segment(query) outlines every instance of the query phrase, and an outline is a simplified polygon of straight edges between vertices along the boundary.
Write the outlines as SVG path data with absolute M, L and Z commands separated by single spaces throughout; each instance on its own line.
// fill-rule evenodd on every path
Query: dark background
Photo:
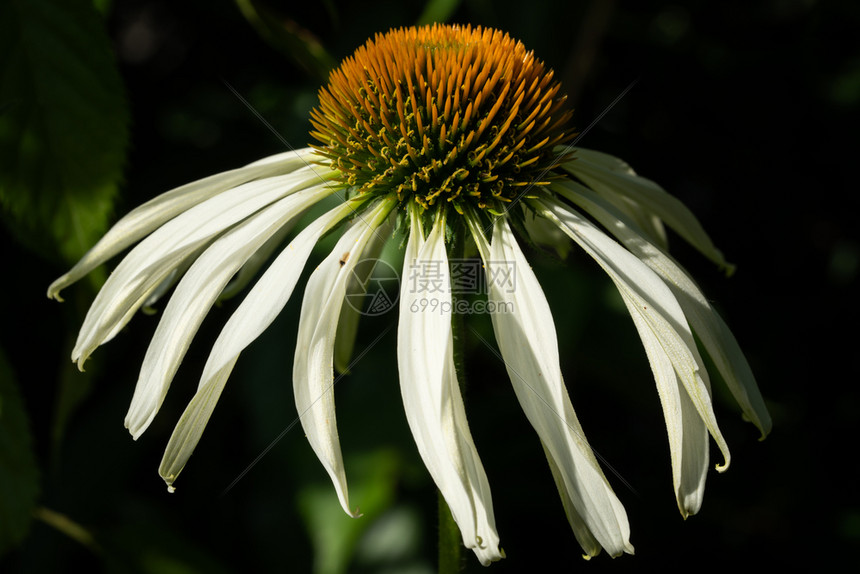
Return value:
M 774 419 L 774 431 L 763 443 L 724 391 L 716 389 L 717 413 L 734 458 L 725 474 L 711 473 L 702 512 L 684 522 L 675 506 L 665 430 L 654 385 L 633 325 L 620 307 L 608 280 L 585 255 L 574 253 L 563 264 L 544 254 L 531 255 L 554 311 L 567 386 L 589 439 L 611 468 L 606 472 L 629 514 L 636 555 L 581 561 L 537 440 L 517 405 L 502 365 L 477 337 L 469 339 L 467 406 L 472 430 L 491 482 L 499 531 L 508 559 L 492 566 L 491 572 L 672 570 L 702 564 L 792 566 L 810 559 L 846 571 L 856 570 L 860 535 L 856 455 L 856 282 L 860 261 L 856 172 L 860 101 L 860 4 L 846 1 L 668 2 L 462 2 L 449 21 L 497 27 L 519 39 L 557 71 L 575 106 L 577 127 L 584 128 L 633 80 L 638 83 L 580 142 L 623 158 L 689 205 L 738 271 L 729 279 L 677 239 L 672 250 L 722 311 L 750 360 Z M 236 301 L 211 312 L 153 426 L 133 443 L 121 424 L 156 317 L 139 316 L 121 335 L 93 355 L 85 375 L 72 374 L 66 359 L 92 293 L 83 284 L 62 306 L 43 297 L 48 284 L 65 269 L 26 250 L 3 231 L 4 303 L 2 338 L 30 414 L 41 473 L 40 505 L 68 516 L 96 538 L 88 548 L 38 520 L 21 547 L 4 557 L 0 570 L 61 573 L 82 567 L 121 572 L 312 571 L 316 554 L 335 555 L 325 540 L 344 540 L 349 572 L 432 572 L 435 567 L 436 495 L 408 434 L 396 379 L 394 329 L 387 332 L 337 388 L 339 426 L 353 499 L 367 515 L 355 522 L 339 511 L 326 475 L 297 428 L 287 432 L 231 490 L 223 492 L 296 418 L 289 378 L 300 300 L 296 296 L 273 327 L 243 355 L 200 445 L 170 497 L 155 472 L 168 436 L 195 386 L 210 345 Z M 307 118 L 321 80 L 263 40 L 229 0 L 182 2 L 115 0 L 106 20 L 131 107 L 131 140 L 117 215 L 173 186 L 282 151 L 284 145 L 227 88 L 228 82 L 295 148 L 309 143 Z M 424 6 L 405 2 L 333 2 L 303 7 L 271 1 L 270 9 L 314 34 L 336 62 L 376 32 L 417 22 Z M 60 437 L 54 431 L 62 380 L 75 375 L 80 399 Z M 364 348 L 397 320 L 394 314 L 363 322 L 357 347 Z M 480 334 L 491 332 L 484 317 L 471 323 Z M 470 553 L 465 571 L 482 569 Z

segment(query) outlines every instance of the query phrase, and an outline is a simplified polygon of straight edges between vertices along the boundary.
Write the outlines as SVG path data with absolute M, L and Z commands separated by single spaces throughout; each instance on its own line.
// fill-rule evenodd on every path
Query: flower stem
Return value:
M 443 496 L 439 491 L 438 496 L 438 516 L 439 574 L 454 574 L 461 572 L 462 558 L 462 550 L 461 533 Z M 463 315 L 454 312 L 451 319 L 452 323 L 453 355 L 457 379 L 462 393 L 465 387 L 465 361 L 464 354 L 465 342 L 464 338 L 465 328 Z M 463 258 L 465 250 L 465 229 L 462 224 L 458 224 L 453 230 L 453 236 L 448 249 L 449 258 Z M 455 289 L 451 289 L 452 303 L 452 309 L 458 309 L 456 302 L 459 296 Z
M 439 491 L 438 496 L 438 535 L 439 565 L 438 570 L 439 574 L 455 574 L 461 571 L 461 552 L 462 548 L 460 531 L 444 498 Z

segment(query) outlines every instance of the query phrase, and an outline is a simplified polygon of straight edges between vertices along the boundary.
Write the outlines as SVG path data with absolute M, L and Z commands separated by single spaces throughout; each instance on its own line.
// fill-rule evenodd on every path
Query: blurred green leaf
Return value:
M 416 24 L 431 24 L 437 22 L 445 22 L 450 18 L 460 5 L 461 0 L 428 0 L 421 15 Z
M 0 518 L 0 555 L 22 540 L 28 530 L 39 489 L 38 484 L 39 474 L 33 450 L 28 417 L 10 366 L 4 353 L 0 349 Z
M 93 0 L 92 2 L 94 7 L 100 14 L 104 15 L 108 14 L 112 7 L 113 0 Z
M 46 256 L 69 263 L 79 258 L 102 234 L 108 222 L 122 171 L 128 137 L 128 114 L 122 86 L 102 20 L 92 3 L 84 0 L 1 0 L 0 5 L 0 204 L 4 221 L 19 240 Z
M 343 513 L 332 485 L 325 481 L 304 487 L 299 494 L 299 507 L 315 549 L 314 572 L 318 574 L 338 574 L 346 572 L 355 552 L 360 537 L 391 504 L 394 498 L 400 463 L 396 452 L 381 449 L 361 456 L 354 456 L 349 459 L 351 500 L 362 501 L 361 511 L 363 515 L 357 519 L 350 518 Z

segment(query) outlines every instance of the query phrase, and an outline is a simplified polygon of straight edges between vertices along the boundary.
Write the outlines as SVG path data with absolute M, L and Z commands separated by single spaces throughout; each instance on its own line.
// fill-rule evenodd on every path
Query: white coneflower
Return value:
M 709 436 L 717 443 L 727 468 L 730 454 L 713 413 L 709 380 L 694 334 L 748 417 L 766 435 L 771 423 L 749 367 L 731 333 L 684 270 L 665 251 L 664 223 L 720 266 L 727 265 L 693 215 L 680 202 L 612 156 L 567 145 L 573 135 L 554 74 L 520 43 L 493 29 L 436 25 L 394 30 L 368 41 L 334 71 L 311 117 L 318 145 L 275 156 L 177 188 L 142 205 L 120 220 L 74 268 L 49 287 L 51 297 L 121 251 L 137 243 L 114 270 L 90 308 L 71 357 L 81 366 L 95 349 L 115 336 L 136 312 L 175 285 L 145 357 L 125 425 L 136 439 L 151 423 L 200 323 L 237 273 L 243 284 L 310 206 L 340 191 L 345 200 L 307 225 L 283 248 L 231 316 L 212 348 L 195 395 L 174 430 L 159 470 L 170 489 L 194 450 L 240 353 L 271 324 L 290 298 L 315 243 L 335 227 L 345 228 L 333 251 L 316 268 L 305 287 L 293 371 L 294 398 L 308 440 L 332 479 L 343 509 L 352 516 L 335 418 L 333 366 L 337 327 L 358 261 L 377 252 L 393 226 L 407 234 L 404 264 L 417 271 L 433 263 L 439 289 L 432 307 L 418 302 L 427 295 L 405 281 L 401 286 L 397 352 L 401 390 L 407 419 L 420 454 L 458 524 L 464 542 L 485 565 L 501 557 L 488 480 L 470 433 L 454 362 L 449 246 L 454 240 L 475 245 L 489 277 L 502 277 L 506 268 L 515 268 L 517 284 L 488 280 L 488 303 L 498 344 L 516 394 L 544 448 L 575 535 L 587 555 L 632 553 L 627 515 L 600 468 L 574 412 L 560 370 L 556 334 L 549 305 L 511 229 L 539 242 L 552 229 L 565 233 L 594 259 L 616 284 L 640 334 L 656 380 L 668 431 L 675 491 L 682 515 L 694 514 L 700 507 L 708 465 Z

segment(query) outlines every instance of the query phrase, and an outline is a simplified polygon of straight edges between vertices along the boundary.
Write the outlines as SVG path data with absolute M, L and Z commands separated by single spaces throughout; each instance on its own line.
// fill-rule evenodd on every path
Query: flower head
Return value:
M 525 188 L 541 183 L 541 176 L 561 160 L 553 147 L 569 140 L 573 134 L 569 122 L 572 112 L 563 110 L 564 98 L 558 96 L 560 85 L 553 81 L 553 74 L 521 44 L 497 30 L 465 27 L 437 26 L 395 30 L 367 42 L 332 73 L 329 86 L 320 91 L 320 106 L 312 112 L 313 134 L 322 144 L 314 146 L 358 193 L 397 197 L 401 204 L 412 202 L 425 209 L 445 202 L 461 214 L 470 206 L 502 214 L 506 205 L 517 200 Z
M 48 288 L 51 297 L 110 258 L 134 244 L 97 295 L 82 326 L 71 358 L 81 366 L 96 348 L 113 338 L 132 316 L 174 288 L 146 354 L 125 423 L 135 439 L 152 423 L 195 333 L 215 302 L 247 283 L 310 207 L 336 193 L 342 201 L 299 231 L 280 251 L 243 299 L 214 344 L 196 392 L 176 426 L 159 470 L 170 489 L 194 450 L 240 353 L 271 324 L 290 298 L 316 241 L 334 229 L 344 228 L 334 249 L 313 271 L 304 290 L 293 371 L 295 401 L 306 436 L 332 480 L 344 511 L 353 516 L 338 436 L 333 392 L 336 340 L 345 300 L 361 286 L 359 262 L 373 259 L 392 234 L 406 234 L 404 269 L 433 269 L 442 287 L 432 308 L 422 304 L 427 296 L 405 280 L 400 288 L 397 357 L 405 414 L 420 454 L 460 528 L 464 542 L 485 565 L 501 557 L 489 482 L 469 429 L 455 366 L 449 250 L 453 244 L 474 246 L 487 274 L 487 300 L 497 342 L 518 400 L 541 441 L 575 535 L 586 555 L 632 553 L 626 512 L 602 472 L 577 419 L 561 373 L 556 335 L 550 307 L 513 230 L 527 242 L 560 241 L 552 232 L 570 238 L 604 269 L 617 287 L 639 333 L 653 371 L 668 430 L 675 494 L 683 516 L 699 511 L 708 467 L 709 437 L 717 443 L 726 469 L 730 454 L 713 412 L 709 379 L 695 336 L 750 420 L 766 435 L 771 423 L 747 363 L 731 333 L 685 270 L 666 253 L 664 223 L 718 265 L 727 265 L 694 216 L 678 200 L 613 156 L 568 145 L 574 134 L 553 72 L 510 36 L 492 29 L 438 25 L 389 31 L 367 42 L 333 72 L 311 117 L 318 143 L 182 186 L 153 199 L 122 218 L 77 265 Z M 516 285 L 503 279 L 516 271 Z

